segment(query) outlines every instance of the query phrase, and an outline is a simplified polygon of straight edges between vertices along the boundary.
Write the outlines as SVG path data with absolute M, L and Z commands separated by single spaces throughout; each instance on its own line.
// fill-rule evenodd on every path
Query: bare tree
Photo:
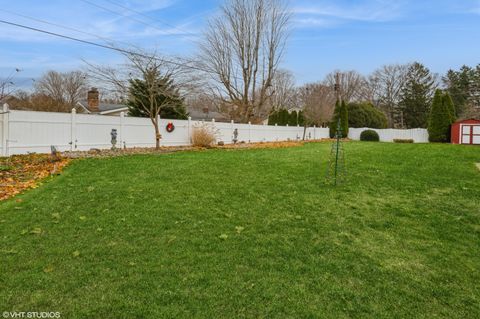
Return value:
M 263 108 L 272 94 L 271 86 L 281 60 L 286 42 L 290 13 L 285 3 L 281 0 L 229 0 L 221 9 L 221 14 L 209 22 L 204 41 L 201 46 L 201 55 L 202 65 L 210 74 L 212 81 L 213 92 L 230 109 L 230 113 L 239 121 L 246 122 L 259 117 L 256 111 Z
M 394 127 L 394 120 L 395 116 L 401 96 L 401 91 L 405 83 L 409 65 L 404 65 L 394 64 L 392 65 L 385 65 L 373 72 L 368 79 L 368 85 L 370 93 L 371 102 L 379 108 L 383 110 L 387 117 L 390 127 Z
M 0 78 L 0 102 L 3 102 L 14 93 L 15 89 L 15 83 L 13 82 L 16 75 L 18 73 L 22 70 L 17 68 L 16 69 L 9 74 L 9 75 L 4 78 Z
M 290 71 L 286 70 L 277 70 L 272 80 L 271 93 L 270 103 L 271 107 L 276 109 L 281 108 L 289 109 L 295 106 L 293 102 L 293 98 L 295 91 L 295 79 L 293 75 Z
M 356 100 L 360 99 L 362 94 L 362 90 L 365 80 L 363 76 L 358 72 L 353 70 L 347 71 L 341 71 L 337 70 L 328 74 L 325 79 L 324 84 L 333 88 L 336 83 L 336 75 L 338 74 L 340 89 L 340 98 L 347 103 Z
M 63 75 L 64 83 L 63 81 L 64 94 L 66 103 L 70 108 L 74 108 L 79 101 L 84 98 L 87 90 L 86 75 L 85 73 L 78 71 L 72 71 L 74 72 L 64 73 Z
M 49 71 L 34 83 L 35 93 L 40 96 L 45 96 L 55 103 L 58 111 L 68 112 L 85 96 L 87 89 L 87 85 L 86 76 L 83 72 L 77 71 L 62 73 L 55 71 Z
M 304 123 L 304 140 L 305 138 L 306 129 L 308 126 L 315 125 L 322 126 L 330 121 L 333 115 L 336 100 L 334 88 L 320 83 L 309 83 L 297 89 L 297 103 L 303 106 L 303 112 L 305 120 Z

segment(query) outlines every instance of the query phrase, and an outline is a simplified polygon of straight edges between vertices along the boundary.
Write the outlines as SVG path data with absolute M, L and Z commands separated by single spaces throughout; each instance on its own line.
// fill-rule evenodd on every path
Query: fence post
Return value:
M 316 140 L 316 125 L 314 125 L 313 128 L 313 139 Z
M 71 138 L 70 147 L 70 151 L 74 151 L 76 148 L 76 109 L 74 108 L 72 108 L 71 113 Z
M 126 113 L 122 112 L 120 114 L 120 133 L 119 131 L 120 139 L 119 137 L 120 143 L 120 148 L 123 149 L 125 145 L 124 136 L 124 120 L 125 114 Z
M 191 118 L 189 115 L 187 125 L 187 140 L 188 138 L 187 144 L 190 145 L 192 144 L 191 139 L 192 141 L 191 136 Z
M 9 107 L 7 103 L 3 104 L 2 115 L 3 124 L 2 141 L 2 156 L 8 156 L 9 151 L 8 153 L 9 124 Z
M 249 143 L 251 143 L 251 123 L 249 120 L 248 125 L 248 135 Z
M 275 131 L 274 129 L 275 135 L 275 139 L 277 142 L 279 138 L 278 135 L 278 125 L 279 124 L 275 123 Z

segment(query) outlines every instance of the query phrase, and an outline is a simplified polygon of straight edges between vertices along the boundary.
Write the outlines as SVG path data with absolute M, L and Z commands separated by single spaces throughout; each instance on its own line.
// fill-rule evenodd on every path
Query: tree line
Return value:
M 167 57 L 157 52 L 145 51 L 135 48 L 121 48 L 126 62 L 119 65 L 96 65 L 86 60 L 85 70 L 62 73 L 50 71 L 35 82 L 33 93 L 19 92 L 5 97 L 13 107 L 39 110 L 68 112 L 84 97 L 89 86 L 99 87 L 103 101 L 127 104 L 131 115 L 150 117 L 155 131 L 155 137 L 158 146 L 161 137 L 158 126 L 158 115 L 183 118 L 188 114 L 185 108 L 215 111 L 222 113 L 228 119 L 243 123 L 262 123 L 271 116 L 271 123 L 276 122 L 323 126 L 330 125 L 335 114 L 336 92 L 345 104 L 345 108 L 350 111 L 352 125 L 365 124 L 401 128 L 427 127 L 436 90 L 440 88 L 451 96 L 458 118 L 478 116 L 480 101 L 480 66 L 464 66 L 458 70 L 450 70 L 443 76 L 434 73 L 421 63 L 383 65 L 366 76 L 354 70 L 346 71 L 335 70 L 319 81 L 298 86 L 291 72 L 282 68 L 281 63 L 287 44 L 292 11 L 285 0 L 230 0 L 221 5 L 217 14 L 210 19 L 199 46 L 198 53 L 193 60 L 180 57 Z M 288 121 L 283 110 L 301 109 L 301 116 L 290 113 Z M 339 92 L 333 91 L 337 76 L 339 80 Z

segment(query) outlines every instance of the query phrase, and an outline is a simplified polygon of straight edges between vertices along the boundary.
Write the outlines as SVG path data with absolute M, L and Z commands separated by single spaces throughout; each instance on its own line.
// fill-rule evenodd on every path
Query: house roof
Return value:
M 474 124 L 480 123 L 480 119 L 469 118 L 469 119 L 460 120 L 454 123 L 455 124 L 468 123 L 466 124 L 476 123 Z
M 224 121 L 230 121 L 227 116 L 221 113 L 214 111 L 210 111 L 207 113 L 203 112 L 203 110 L 193 109 L 189 109 L 189 116 L 190 116 L 192 120 L 210 120 L 214 119 L 219 122 Z
M 123 111 L 127 110 L 128 108 L 125 104 L 121 104 L 100 103 L 99 104 L 99 113 L 102 114 L 106 114 Z M 91 112 L 88 107 L 88 103 L 87 100 L 83 100 L 79 102 L 80 106 L 84 109 L 89 113 L 91 113 Z

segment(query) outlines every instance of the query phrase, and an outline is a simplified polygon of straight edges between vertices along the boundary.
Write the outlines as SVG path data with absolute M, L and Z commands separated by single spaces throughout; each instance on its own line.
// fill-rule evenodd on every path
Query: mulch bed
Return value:
M 142 154 L 161 154 L 185 151 L 205 150 L 206 148 L 187 146 L 180 147 L 162 147 L 158 150 L 154 148 L 134 148 L 114 150 L 95 150 L 80 152 L 67 152 L 55 157 L 51 155 L 43 154 L 16 155 L 9 157 L 0 158 L 0 201 L 5 200 L 23 192 L 28 189 L 36 188 L 42 180 L 53 175 L 60 174 L 63 169 L 71 160 L 83 158 L 103 158 Z M 286 148 L 291 147 L 297 147 L 303 145 L 308 142 L 298 141 L 287 141 L 285 142 L 242 143 L 211 147 L 210 149 L 225 149 L 229 150 L 240 149 Z M 327 141 L 325 140 L 319 140 L 314 142 Z

